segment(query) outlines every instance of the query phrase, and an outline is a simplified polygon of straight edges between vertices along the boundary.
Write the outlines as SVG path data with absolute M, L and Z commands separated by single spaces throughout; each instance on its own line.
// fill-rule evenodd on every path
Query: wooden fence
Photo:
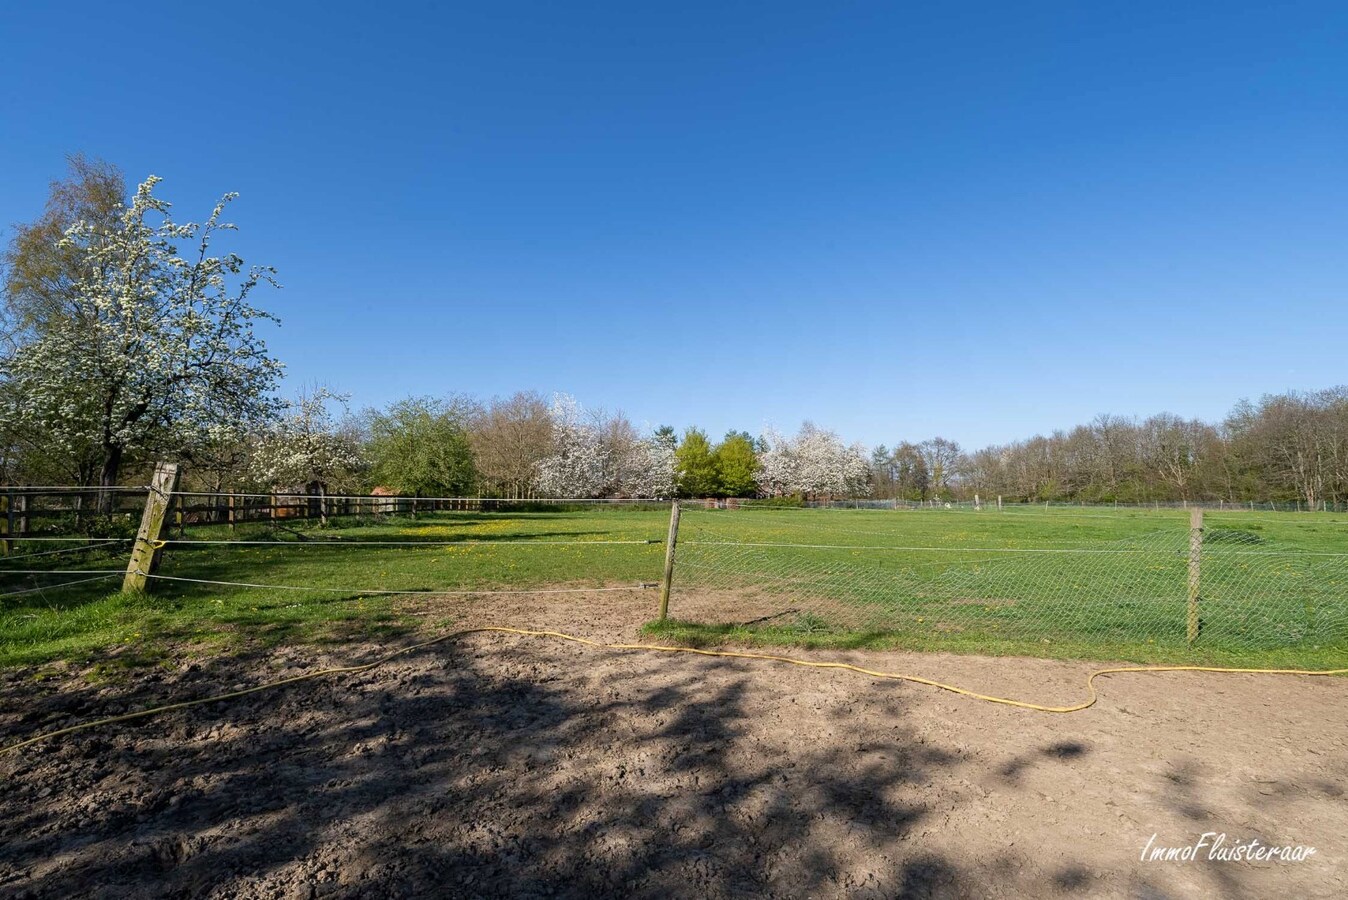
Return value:
M 180 532 L 187 526 L 218 525 L 277 522 L 283 520 L 315 520 L 396 515 L 416 518 L 418 514 L 443 511 L 490 511 L 516 506 L 521 502 L 496 498 L 420 498 L 374 494 L 330 496 L 321 493 L 279 492 L 268 494 L 181 491 L 173 493 L 165 526 Z M 106 491 L 96 488 L 41 486 L 0 486 L 0 539 L 8 553 L 10 539 L 47 534 L 78 534 L 96 523 L 105 527 L 109 518 L 132 529 L 143 512 L 148 488 L 137 486 L 120 487 Z M 106 497 L 108 513 L 100 513 L 100 495 Z M 546 500 L 522 502 L 551 503 Z
M 171 525 L 179 529 L 191 525 L 231 525 L 288 520 L 325 520 L 329 518 L 401 515 L 413 517 L 421 513 L 461 510 L 468 511 L 484 511 L 502 508 L 507 501 L 485 498 L 421 498 L 385 495 L 350 495 L 334 496 L 306 493 L 242 494 L 199 492 L 181 492 L 174 495 L 170 516 Z
M 219 492 L 176 492 L 171 495 L 165 528 L 180 533 L 188 526 L 276 523 L 283 520 L 316 520 L 397 515 L 415 517 L 419 514 L 437 511 L 488 511 L 503 507 L 503 501 L 489 498 L 419 498 L 383 495 L 330 496 L 298 492 L 266 494 L 238 494 Z M 120 487 L 106 491 L 95 488 L 43 486 L 0 486 L 0 552 L 9 555 L 21 539 L 55 535 L 74 535 L 94 531 L 106 533 L 109 526 L 133 529 L 142 515 L 149 490 L 145 487 Z
M 71 533 L 80 532 L 92 523 L 107 518 L 133 525 L 143 510 L 147 489 L 137 487 L 122 487 L 106 490 L 64 487 L 0 486 L 0 537 L 5 552 L 9 552 L 12 539 L 33 535 Z M 100 511 L 100 499 L 105 503 Z

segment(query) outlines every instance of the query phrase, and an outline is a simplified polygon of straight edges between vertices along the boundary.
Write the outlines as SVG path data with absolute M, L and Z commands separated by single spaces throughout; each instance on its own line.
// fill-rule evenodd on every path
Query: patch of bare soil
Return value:
M 1338 897 L 1348 893 L 1348 732 L 1345 680 L 1178 674 L 1123 676 L 1102 681 L 1104 700 L 1090 711 L 1064 716 L 1013 710 L 910 684 L 764 662 L 601 650 L 541 639 L 478 635 L 429 648 L 354 677 L 326 679 L 71 736 L 0 758 L 0 894 L 12 896 L 413 897 L 779 896 L 892 897 Z M 73 672 L 40 681 L 23 671 L 0 675 L 0 743 L 89 718 L 372 657 L 387 647 L 355 641 L 329 648 L 240 653 L 167 669 L 134 670 L 123 683 L 95 685 Z M 1055 704 L 1076 700 L 1091 664 L 896 653 L 819 652 L 812 655 L 951 681 L 976 690 Z M 462 616 L 462 623 L 554 628 L 607 640 L 633 640 L 650 613 L 651 593 L 422 603 L 428 617 Z M 1189 846 L 1207 831 L 1270 845 L 1309 844 L 1317 853 L 1303 862 L 1282 862 L 1140 861 L 1144 846 Z

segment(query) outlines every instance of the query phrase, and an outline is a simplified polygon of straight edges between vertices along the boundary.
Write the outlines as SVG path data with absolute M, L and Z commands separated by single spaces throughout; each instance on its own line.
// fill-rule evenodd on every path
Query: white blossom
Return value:
M 537 485 L 539 493 L 545 496 L 579 498 L 598 497 L 604 492 L 608 482 L 609 455 L 598 429 L 585 420 L 580 406 L 569 394 L 555 394 L 550 413 L 553 424 L 553 445 L 551 454 L 539 462 Z
M 675 446 L 672 441 L 653 436 L 632 445 L 626 465 L 616 481 L 616 492 L 623 496 L 645 498 L 671 498 L 675 493 L 676 471 Z
M 767 449 L 760 455 L 759 486 L 768 495 L 800 494 L 804 496 L 855 497 L 870 494 L 870 464 L 866 448 L 861 444 L 844 445 L 836 434 L 805 422 L 795 439 L 789 439 L 770 428 L 763 434 Z
M 329 488 L 346 485 L 364 466 L 358 435 L 334 420 L 329 408 L 330 401 L 343 406 L 345 397 L 320 388 L 302 395 L 296 401 L 288 403 L 284 412 L 257 437 L 251 455 L 249 470 L 254 480 L 270 489 L 298 490 L 316 481 Z
M 674 493 L 675 465 L 673 444 L 656 436 L 641 439 L 624 417 L 618 416 L 610 420 L 599 414 L 588 414 L 570 395 L 556 394 L 550 411 L 553 441 L 552 452 L 538 464 L 537 483 L 539 492 L 545 496 L 587 498 L 610 496 L 627 497 L 670 497 Z
M 222 434 L 263 419 L 274 410 L 274 387 L 282 369 L 253 331 L 254 322 L 274 318 L 249 304 L 249 295 L 259 283 L 275 283 L 272 268 L 246 267 L 238 255 L 211 256 L 211 242 L 217 232 L 235 229 L 220 219 L 233 193 L 218 202 L 206 223 L 175 224 L 169 216 L 169 204 L 152 194 L 159 179 L 152 176 L 141 185 L 114 228 L 98 228 L 84 220 L 70 227 L 60 245 L 78 262 L 60 315 L 52 315 L 32 340 L 16 348 L 3 362 L 6 401 L 0 411 L 11 428 L 41 432 L 64 450 L 95 455 L 103 460 L 103 484 L 114 483 L 123 457 L 136 452 L 180 451 L 221 439 Z M 193 242 L 186 259 L 177 252 L 179 241 Z

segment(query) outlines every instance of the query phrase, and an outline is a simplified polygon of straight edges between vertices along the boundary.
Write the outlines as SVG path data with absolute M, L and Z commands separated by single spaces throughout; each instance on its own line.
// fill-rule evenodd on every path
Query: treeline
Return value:
M 1004 498 L 1011 502 L 1151 503 L 1201 500 L 1297 502 L 1311 508 L 1348 502 L 1348 386 L 1309 393 L 1285 393 L 1239 404 L 1218 424 L 1163 413 L 1139 420 L 1105 414 L 1072 429 L 970 452 L 942 437 L 870 450 L 807 422 L 794 436 L 733 430 L 717 441 L 697 427 L 678 433 L 667 425 L 644 434 L 620 413 L 586 410 L 566 394 L 547 399 L 533 391 L 483 402 L 469 397 L 415 398 L 353 414 L 341 412 L 340 398 L 320 390 L 289 404 L 275 420 L 238 438 L 227 452 L 190 456 L 191 469 L 212 488 L 301 486 L 317 482 L 332 490 L 368 491 L 377 488 L 418 496 L 731 497 L 775 496 L 900 498 L 905 500 Z
M 382 408 L 348 412 L 343 396 L 317 388 L 288 403 L 274 420 L 215 447 L 215 452 L 185 458 L 195 487 L 206 490 L 322 490 L 327 493 L 386 492 L 412 496 L 561 497 L 752 497 L 764 492 L 845 496 L 868 491 L 870 471 L 860 446 L 844 447 L 836 436 L 807 424 L 795 438 L 770 433 L 758 439 L 743 431 L 732 431 L 716 442 L 695 426 L 680 434 L 667 425 L 643 433 L 623 414 L 586 409 L 568 395 L 527 392 L 484 401 L 465 396 L 408 398 Z
M 1289 392 L 1238 403 L 1222 421 L 1214 423 L 1164 413 L 1141 419 L 1102 414 L 1086 425 L 968 452 L 944 438 L 877 448 L 872 458 L 874 495 L 915 500 L 990 498 L 1001 496 L 1010 501 L 1070 501 L 1090 503 L 1140 503 L 1200 500 L 1296 502 L 1311 508 L 1348 502 L 1348 386 L 1312 392 Z
M 1290 392 L 1238 403 L 1223 421 L 1215 424 L 1161 413 L 1141 421 L 1103 414 L 1087 425 L 957 456 L 957 494 L 1003 495 L 1020 500 L 1077 500 L 1087 502 L 1134 502 L 1202 500 L 1298 502 L 1312 508 L 1348 501 L 1348 386 L 1313 392 Z
M 970 452 L 941 437 L 868 449 L 807 423 L 794 435 L 732 431 L 716 441 L 699 428 L 641 430 L 622 415 L 586 410 L 566 395 L 520 393 L 504 399 L 410 398 L 379 409 L 350 412 L 342 396 L 317 388 L 287 402 L 277 394 L 282 368 L 257 331 L 276 320 L 253 300 L 256 293 L 275 284 L 273 271 L 215 247 L 234 227 L 223 219 L 230 193 L 201 222 L 177 222 L 151 176 L 130 193 L 120 171 L 106 163 L 74 157 L 68 177 L 53 184 L 46 207 L 33 222 L 16 226 L 2 258 L 3 303 L 0 307 L 0 479 L 9 484 L 142 484 L 148 465 L 159 458 L 184 461 L 193 489 L 365 492 L 377 489 L 417 496 L 569 497 L 772 496 L 949 499 L 1002 496 L 1013 501 L 1149 502 L 1190 500 L 1348 502 L 1348 388 L 1275 395 L 1237 405 L 1223 421 L 1211 423 L 1163 414 L 1140 420 L 1104 415 L 1072 429 Z

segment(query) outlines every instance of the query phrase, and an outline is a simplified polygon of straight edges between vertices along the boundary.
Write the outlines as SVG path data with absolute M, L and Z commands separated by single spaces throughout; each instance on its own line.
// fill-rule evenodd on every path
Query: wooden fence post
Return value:
M 16 547 L 14 538 L 21 537 L 27 533 L 29 529 L 27 494 L 21 492 L 17 493 L 12 488 L 7 491 L 4 525 L 4 555 L 8 556 Z
M 1199 607 L 1201 575 L 1201 554 L 1203 538 L 1203 512 L 1200 506 L 1190 510 L 1188 577 L 1187 631 L 1187 643 L 1192 646 L 1198 637 L 1200 629 Z
M 29 531 L 28 502 L 27 504 L 28 495 L 22 492 L 11 496 L 10 511 L 10 535 L 23 537 Z
M 128 564 L 123 583 L 123 591 L 143 591 L 147 590 L 148 576 L 153 573 L 162 554 L 158 545 L 179 479 L 179 466 L 174 463 L 161 462 L 156 465 L 138 532 Z
M 670 520 L 666 545 L 666 553 L 659 604 L 659 619 L 663 621 L 667 618 L 674 568 L 677 537 L 680 515 L 679 503 L 676 498 L 672 503 Z

